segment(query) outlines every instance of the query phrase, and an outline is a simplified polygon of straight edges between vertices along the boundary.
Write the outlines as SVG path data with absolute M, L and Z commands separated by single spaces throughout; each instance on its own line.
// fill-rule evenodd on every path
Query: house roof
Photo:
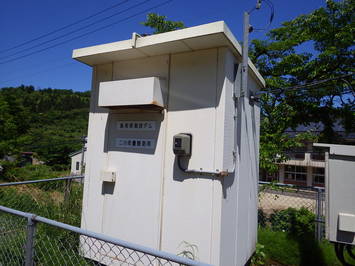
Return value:
M 125 60 L 149 57 L 154 56 L 198 50 L 219 47 L 229 47 L 234 54 L 241 59 L 242 48 L 224 21 L 219 21 L 212 23 L 206 24 L 174 31 L 158 34 L 142 37 L 134 33 L 132 35 L 132 39 L 88 47 L 74 50 L 72 57 L 81 62 L 91 66 Z M 250 59 L 248 63 L 251 75 L 255 77 L 261 87 L 265 87 L 265 82 L 264 80 Z
M 78 154 L 82 153 L 82 150 L 78 150 L 78 151 L 73 152 L 69 154 L 69 157 L 72 157 Z M 84 148 L 84 153 L 86 150 L 86 148 Z

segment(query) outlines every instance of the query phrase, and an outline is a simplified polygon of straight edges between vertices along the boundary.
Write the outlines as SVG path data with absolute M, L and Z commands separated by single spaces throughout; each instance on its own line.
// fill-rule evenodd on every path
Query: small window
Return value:
M 314 152 L 312 153 L 311 154 L 311 159 L 313 160 L 320 161 L 324 161 L 325 159 L 325 153 L 323 152 Z
M 279 179 L 279 173 L 277 172 L 271 173 L 265 172 L 264 172 L 260 173 L 260 175 L 259 180 L 262 181 L 271 182 L 280 180 Z
M 80 162 L 76 162 L 76 170 L 79 170 L 80 166 Z
M 306 182 L 307 180 L 307 168 L 302 166 L 286 165 L 285 166 L 285 178 L 286 180 L 295 181 Z
M 325 169 L 323 168 L 317 167 L 313 167 L 312 170 L 313 184 L 324 185 L 325 181 Z

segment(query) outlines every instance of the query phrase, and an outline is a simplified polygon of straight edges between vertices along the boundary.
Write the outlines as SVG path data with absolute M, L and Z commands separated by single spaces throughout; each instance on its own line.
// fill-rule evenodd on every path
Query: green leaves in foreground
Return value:
M 266 81 L 268 93 L 261 98 L 262 119 L 261 130 L 260 165 L 262 169 L 273 172 L 278 168 L 274 165 L 287 159 L 285 152 L 301 146 L 306 142 L 318 140 L 323 142 L 334 143 L 342 143 L 342 136 L 338 134 L 339 124 L 348 132 L 355 132 L 355 97 L 353 87 L 354 83 L 351 74 L 353 74 L 355 62 L 354 41 L 355 19 L 354 15 L 355 4 L 354 0 L 335 1 L 329 0 L 324 7 L 318 9 L 309 14 L 299 16 L 293 20 L 284 22 L 281 27 L 272 30 L 267 34 L 268 40 L 252 40 L 250 56 Z M 293 136 L 285 134 L 286 130 L 294 132 L 299 125 L 307 127 L 321 124 L 320 132 L 309 131 Z M 349 75 L 343 78 L 296 90 L 284 90 L 284 88 L 347 75 Z

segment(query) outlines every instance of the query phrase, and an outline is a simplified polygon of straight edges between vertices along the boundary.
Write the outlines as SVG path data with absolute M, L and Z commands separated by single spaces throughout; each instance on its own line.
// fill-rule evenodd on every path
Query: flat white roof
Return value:
M 342 145 L 336 144 L 318 143 L 313 143 L 313 146 L 320 147 L 324 147 L 329 148 L 329 154 L 340 155 L 350 156 L 354 156 L 355 158 L 355 146 L 353 145 Z
M 212 23 L 206 24 L 174 31 L 137 38 L 83 48 L 74 50 L 72 57 L 77 60 L 90 66 L 125 60 L 141 58 L 166 54 L 170 54 L 204 49 L 218 47 L 229 47 L 234 54 L 241 59 L 242 48 L 224 21 L 219 21 Z M 265 81 L 249 58 L 249 68 L 252 74 L 259 82 L 262 87 L 265 87 Z

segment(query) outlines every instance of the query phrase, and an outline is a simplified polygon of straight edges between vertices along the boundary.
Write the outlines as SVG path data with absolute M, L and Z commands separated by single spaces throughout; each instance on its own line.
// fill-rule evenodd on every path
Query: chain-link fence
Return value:
M 197 265 L 202 266 L 206 264 L 179 256 L 145 247 L 89 231 L 29 213 L 16 210 L 2 206 L 0 206 L 0 265 L 155 265 Z
M 312 234 L 319 240 L 324 237 L 324 233 L 325 199 L 324 188 L 314 187 L 304 187 L 292 185 L 270 183 L 268 182 L 259 182 L 259 205 L 258 216 L 259 226 L 271 228 L 273 230 L 293 233 Z
M 23 265 L 26 259 L 31 261 L 36 265 L 98 265 L 102 264 L 111 265 L 176 265 L 183 264 L 157 256 L 156 251 L 140 247 L 145 250 L 130 248 L 132 244 L 124 245 L 122 241 L 110 238 L 67 225 L 59 227 L 57 221 L 76 226 L 80 225 L 83 186 L 82 182 L 82 176 L 43 180 L 39 180 L 0 184 L 0 206 L 0 225 L 0 265 Z M 260 226 L 270 228 L 277 231 L 286 231 L 291 233 L 298 230 L 303 234 L 315 235 L 318 240 L 323 237 L 324 229 L 324 189 L 311 187 L 300 187 L 289 185 L 260 182 L 259 187 L 259 208 L 258 213 Z M 1 208 L 7 207 L 20 211 L 20 216 L 14 214 Z M 50 222 L 39 221 L 38 217 Z M 41 216 L 35 216 L 27 213 L 34 213 Z
M 83 188 L 82 180 L 84 176 L 71 176 L 65 177 L 47 179 L 7 183 L 0 183 L 0 205 L 26 212 L 34 213 L 51 219 L 68 223 L 72 225 L 79 226 L 81 213 Z

